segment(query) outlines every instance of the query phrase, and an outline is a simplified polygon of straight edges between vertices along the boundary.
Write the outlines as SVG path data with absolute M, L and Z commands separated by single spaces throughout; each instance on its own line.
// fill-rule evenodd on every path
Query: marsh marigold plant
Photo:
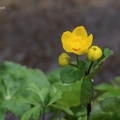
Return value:
M 68 31 L 65 31 L 62 35 L 61 39 L 63 48 L 66 52 L 70 53 L 74 53 L 76 57 L 76 60 L 73 62 L 70 61 L 70 57 L 67 53 L 63 53 L 59 56 L 58 60 L 59 64 L 63 66 L 62 70 L 61 68 L 60 77 L 62 82 L 65 83 L 69 83 L 67 84 L 74 83 L 80 81 L 81 81 L 80 92 L 80 105 L 85 106 L 87 110 L 86 117 L 85 119 L 90 120 L 91 106 L 91 102 L 93 98 L 94 92 L 93 94 L 94 89 L 93 84 L 93 80 L 92 80 L 97 73 L 99 71 L 102 64 L 108 56 L 112 55 L 113 54 L 112 51 L 107 48 L 101 49 L 100 47 L 96 46 L 92 46 L 93 40 L 93 36 L 91 33 L 89 36 L 86 30 L 83 26 L 77 26 L 72 32 Z M 86 58 L 83 60 L 79 60 L 79 56 L 83 55 L 86 54 Z

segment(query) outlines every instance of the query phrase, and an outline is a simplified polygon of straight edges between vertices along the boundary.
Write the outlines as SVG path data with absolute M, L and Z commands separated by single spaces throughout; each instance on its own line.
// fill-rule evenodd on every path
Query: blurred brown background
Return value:
M 0 9 L 0 62 L 7 60 L 13 61 L 27 66 L 31 68 L 39 68 L 46 73 L 59 67 L 58 62 L 57 64 L 57 59 L 60 53 L 64 51 L 61 45 L 61 35 L 64 31 L 68 30 L 72 30 L 79 25 L 84 25 L 90 35 L 91 32 L 94 36 L 94 45 L 98 45 L 101 47 L 108 47 L 114 51 L 114 55 L 108 59 L 104 65 L 102 70 L 99 74 L 96 79 L 99 83 L 102 81 L 108 81 L 114 78 L 115 76 L 120 75 L 120 16 L 120 0 L 5 0 L 1 0 L 0 6 L 5 6 L 7 9 Z

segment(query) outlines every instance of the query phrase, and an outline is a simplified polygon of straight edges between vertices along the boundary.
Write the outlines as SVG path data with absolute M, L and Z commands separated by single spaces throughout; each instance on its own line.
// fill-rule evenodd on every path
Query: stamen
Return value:
M 75 51 L 79 51 L 81 49 L 79 48 L 71 48 Z

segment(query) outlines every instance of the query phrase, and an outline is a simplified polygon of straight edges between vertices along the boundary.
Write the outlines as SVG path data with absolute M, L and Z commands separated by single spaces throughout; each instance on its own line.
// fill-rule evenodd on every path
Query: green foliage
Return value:
M 91 113 L 90 120 L 96 120 L 100 119 L 105 120 L 119 120 L 120 118 L 120 114 L 119 116 L 120 110 L 120 91 L 119 93 L 120 89 L 120 77 L 116 77 L 115 80 L 110 81 L 110 83 L 102 83 L 99 85 L 95 86 L 95 90 L 97 90 L 97 91 L 94 98 L 95 98 L 94 104 L 95 104 Z
M 60 74 L 62 82 L 65 83 L 74 83 L 82 78 L 85 74 L 84 68 L 86 68 L 82 65 L 80 66 L 82 66 L 80 70 L 79 67 L 75 67 L 75 66 L 68 65 L 68 66 L 63 67 Z M 83 62 L 80 64 L 84 64 L 84 62 Z
M 62 91 L 62 98 L 57 101 L 57 102 L 63 106 L 69 107 L 67 108 L 74 107 L 80 105 L 80 99 L 79 101 L 80 97 L 80 92 L 79 92 L 81 88 L 81 85 L 82 81 L 77 81 L 76 83 L 72 84 L 68 84 L 56 83 L 52 85 L 58 89 L 58 90 Z
M 35 95 L 30 93 L 30 92 L 25 89 L 28 88 L 28 87 L 30 83 L 34 83 L 38 85 L 40 89 L 41 88 L 46 86 L 47 87 L 51 86 L 50 85 L 50 84 L 47 79 L 47 78 L 42 71 L 38 70 L 35 70 L 29 69 L 24 66 L 19 65 L 11 62 L 7 62 L 7 61 L 0 65 L 0 98 L 0 113 L 2 114 L 3 118 L 1 116 L 1 120 L 5 120 L 4 119 L 4 113 L 5 115 L 7 111 L 10 111 L 14 113 L 15 115 L 20 117 L 24 112 L 30 108 L 30 105 L 29 105 L 25 103 L 19 103 L 18 105 L 16 98 L 19 96 L 23 96 L 27 98 L 32 97 L 30 98 L 36 99 L 36 97 Z
M 88 102 L 89 104 L 93 98 L 92 99 L 93 95 L 93 91 L 94 87 L 93 89 L 93 83 L 89 77 L 88 76 L 84 78 L 83 81 L 82 85 L 81 86 L 81 94 L 80 98 L 81 104 L 86 106 Z
M 80 98 L 82 106 L 83 105 L 87 105 L 88 102 L 89 104 L 92 100 L 93 96 L 93 92 L 94 88 L 93 89 L 93 84 L 92 80 L 101 67 L 101 65 L 102 65 L 104 61 L 108 56 L 113 54 L 112 51 L 107 48 L 105 49 L 103 49 L 103 54 L 102 58 L 94 63 L 90 63 L 87 59 L 86 62 L 86 69 L 87 67 L 89 71 L 89 69 L 88 65 L 91 66 L 89 65 L 93 66 L 91 68 L 91 72 L 90 70 L 88 74 L 88 71 L 87 73 L 83 79 L 83 82 L 81 86 L 81 97 Z
M 38 120 L 39 119 L 40 111 L 41 110 L 40 106 L 35 106 L 37 107 L 34 107 L 25 112 L 21 118 L 21 120 L 30 120 L 31 117 L 31 115 L 34 120 Z
M 95 86 L 95 90 L 97 90 L 97 94 L 95 96 L 97 102 L 98 100 L 98 102 L 105 99 L 109 97 L 120 97 L 120 91 L 119 93 L 120 89 L 120 77 L 116 77 L 115 80 L 110 81 L 110 83 L 103 83 L 99 85 Z
M 39 119 L 41 108 L 42 110 L 40 103 L 39 105 L 39 101 L 35 100 L 34 98 L 30 99 L 31 98 L 27 99 L 21 96 L 20 96 L 16 98 L 17 104 L 22 104 L 26 103 L 30 105 L 31 106 L 33 107 L 31 107 L 24 112 L 20 117 L 21 117 L 21 120 L 30 120 L 28 119 L 33 118 L 34 120 L 38 120 L 38 117 Z M 24 107 L 23 105 L 22 107 Z
M 63 83 L 76 83 L 74 82 L 78 81 L 86 76 L 86 73 L 89 71 L 87 71 L 89 68 L 89 66 L 91 62 L 87 59 L 84 61 L 78 61 L 77 66 L 76 64 L 70 65 L 63 67 L 60 73 L 60 77 Z M 89 77 L 90 75 L 90 79 L 94 77 L 100 68 L 102 63 L 103 63 L 106 58 L 113 54 L 113 52 L 107 48 L 106 48 L 104 49 L 103 50 L 103 54 L 102 58 L 94 62 L 94 64 L 91 69 L 90 73 Z
M 17 100 L 18 99 L 14 98 L 18 96 L 15 96 L 9 100 L 5 100 L 2 105 L 1 107 L 3 108 L 1 110 L 5 109 L 12 112 L 13 113 L 17 116 L 21 116 L 26 110 L 30 109 L 30 106 L 28 104 L 24 103 L 22 103 L 18 104 Z M 18 110 L 18 108 L 19 108 L 19 109 Z
M 110 56 L 111 55 L 113 55 L 113 51 L 111 50 L 108 49 L 110 48 L 105 48 L 103 52 L 105 53 L 103 53 L 106 58 Z
M 80 98 L 82 106 L 83 105 L 87 105 L 88 102 L 89 104 L 93 97 L 93 84 L 91 80 L 92 79 L 93 79 L 96 74 L 99 70 L 105 59 L 109 56 L 113 54 L 113 52 L 107 48 L 103 49 L 103 54 L 102 58 L 96 61 L 95 61 L 91 67 L 91 71 L 87 71 L 89 70 L 89 65 L 90 67 L 91 63 L 87 58 L 85 62 L 83 61 L 78 61 L 77 65 L 71 66 L 73 65 L 70 65 L 63 67 L 60 73 L 60 77 L 63 83 L 75 83 L 77 81 L 82 80 L 83 82 L 81 86 L 81 94 Z
M 26 90 L 29 90 L 34 93 L 35 93 L 37 97 L 39 97 L 38 101 L 39 99 L 39 101 L 36 102 L 39 104 L 35 105 L 34 102 L 35 101 L 31 101 L 29 102 L 25 101 L 26 102 L 33 105 L 34 107 L 24 113 L 21 119 L 24 120 L 29 120 L 29 118 L 34 118 L 32 119 L 37 120 L 40 115 L 40 112 L 42 112 L 42 114 L 45 114 L 43 110 L 46 109 L 51 106 L 51 107 L 56 108 L 56 106 L 51 104 L 55 103 L 58 99 L 62 98 L 61 97 L 61 93 L 62 94 L 60 90 L 59 92 L 56 88 L 52 87 L 44 87 L 40 89 L 36 84 L 30 84 L 30 87 Z M 27 114 L 28 116 L 26 119 Z M 60 105 L 59 109 L 61 107 Z M 24 102 L 24 101 L 20 101 L 23 102 Z
M 60 76 L 61 68 L 57 68 L 59 69 L 56 69 L 52 71 L 50 71 L 47 75 L 47 77 L 50 83 L 52 84 L 56 82 L 57 84 L 57 82 L 61 82 Z
M 106 120 L 119 120 L 120 118 L 120 113 L 119 115 L 120 111 L 120 98 L 114 97 L 110 98 L 108 98 L 102 101 L 94 107 L 90 116 L 90 120 L 101 120 L 99 119 Z
M 53 86 L 51 90 L 50 91 L 50 99 L 47 105 L 48 106 L 52 105 L 54 103 L 62 97 L 62 92 L 59 90 L 58 90 Z
M 31 120 L 29 119 L 38 120 L 40 116 L 41 117 L 48 113 L 52 114 L 51 115 L 50 120 L 56 119 L 58 118 L 63 120 L 67 117 L 70 120 L 74 120 L 72 119 L 79 120 L 86 120 L 86 108 L 81 105 L 86 105 L 86 104 L 91 102 L 93 95 L 93 84 L 91 80 L 99 70 L 101 65 L 106 58 L 113 53 L 109 49 L 105 49 L 103 50 L 104 54 L 103 57 L 97 61 L 93 63 L 93 64 L 89 72 L 88 72 L 91 62 L 87 59 L 84 61 L 79 61 L 72 66 L 71 65 L 52 71 L 46 75 L 41 71 L 36 69 L 30 69 L 24 66 L 19 65 L 11 62 L 3 62 L 0 66 L 0 116 L 0 120 L 5 120 L 5 119 L 7 112 L 11 112 L 23 120 Z M 117 97 L 120 95 L 118 91 L 120 90 L 119 88 L 120 80 L 118 77 L 115 81 L 112 81 L 112 84 L 105 83 L 95 87 L 95 88 L 98 92 L 99 93 L 95 95 L 96 100 L 94 103 L 96 104 L 103 99 L 110 97 L 116 96 Z M 64 118 L 59 118 L 59 114 L 60 115 L 64 116 L 62 117 Z M 62 79 L 62 83 L 60 79 L 60 77 Z M 105 93 L 106 94 L 109 93 L 106 97 Z M 92 114 L 94 115 L 94 110 Z
M 0 120 L 5 120 L 6 114 L 4 111 L 0 110 Z
M 70 115 L 73 115 L 73 113 L 69 108 L 65 106 L 61 106 L 60 104 L 56 104 L 54 105 L 50 105 L 55 108 L 63 111 Z
M 38 96 L 41 103 L 42 104 L 44 105 L 45 104 L 45 100 L 47 100 L 47 97 L 49 93 L 49 88 L 43 87 L 42 89 L 41 87 L 41 91 L 37 86 L 37 85 L 32 83 L 31 85 L 30 83 L 30 87 L 26 89 L 32 91 L 33 92 Z

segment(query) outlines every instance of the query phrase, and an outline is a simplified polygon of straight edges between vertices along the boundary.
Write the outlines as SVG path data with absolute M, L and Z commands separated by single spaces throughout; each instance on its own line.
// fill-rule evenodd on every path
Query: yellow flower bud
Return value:
M 63 66 L 68 65 L 70 62 L 70 57 L 67 53 L 63 53 L 59 56 L 58 61 L 58 63 Z
M 90 61 L 95 61 L 99 59 L 102 55 L 102 50 L 97 46 L 94 46 L 90 47 L 87 53 L 87 56 Z

